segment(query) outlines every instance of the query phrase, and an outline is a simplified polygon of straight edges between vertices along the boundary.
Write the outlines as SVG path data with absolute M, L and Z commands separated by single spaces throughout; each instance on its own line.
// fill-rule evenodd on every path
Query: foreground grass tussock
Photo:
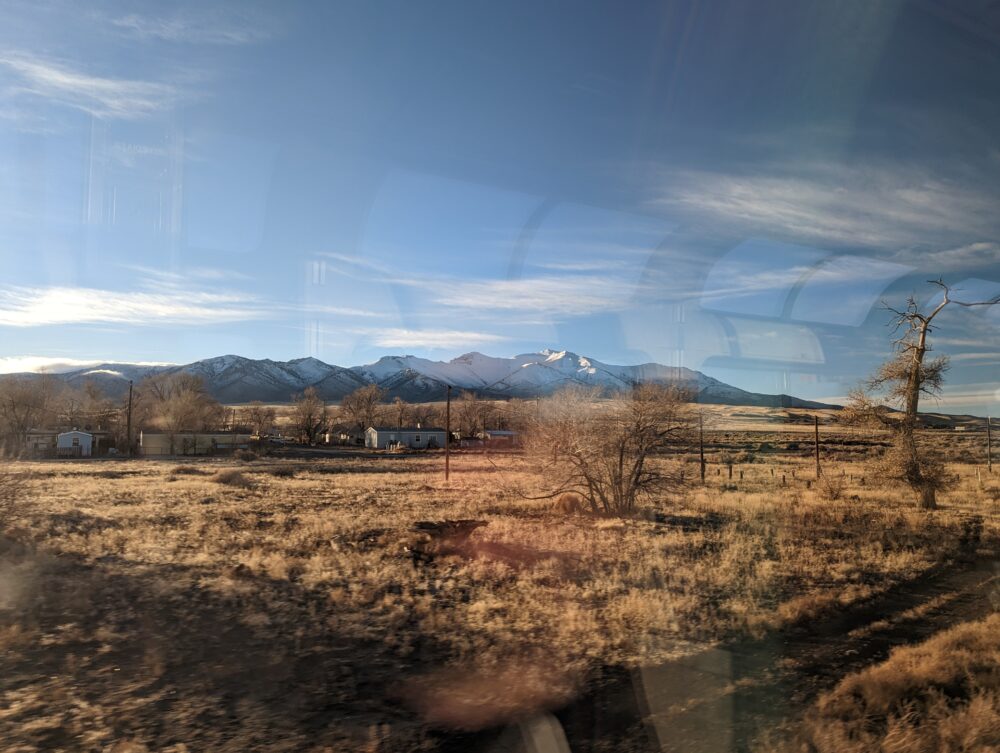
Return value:
M 874 752 L 941 753 L 987 753 L 1000 749 L 1000 613 L 984 620 L 960 625 L 916 646 L 897 649 L 886 662 L 844 679 L 834 690 L 823 695 L 808 713 L 791 740 L 782 743 L 779 750 L 818 753 L 870 753 Z

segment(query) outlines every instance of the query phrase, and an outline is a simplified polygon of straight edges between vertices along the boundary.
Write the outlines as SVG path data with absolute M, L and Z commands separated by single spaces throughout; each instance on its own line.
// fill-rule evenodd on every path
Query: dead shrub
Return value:
M 258 459 L 259 455 L 254 451 L 246 449 L 238 449 L 233 453 L 233 457 L 238 460 L 246 462 L 251 462 Z
M 268 470 L 269 475 L 276 478 L 295 478 L 295 469 L 290 466 L 278 466 Z
M 213 478 L 213 482 L 239 488 L 252 488 L 253 482 L 240 471 L 234 469 L 219 471 Z
M 175 467 L 171 470 L 171 474 L 180 476 L 181 475 L 189 475 L 193 476 L 198 475 L 210 475 L 207 470 L 190 465 L 180 465 Z
M 846 481 L 845 477 L 841 475 L 828 474 L 820 477 L 817 483 L 817 492 L 822 499 L 829 501 L 837 501 L 842 498 L 846 487 Z

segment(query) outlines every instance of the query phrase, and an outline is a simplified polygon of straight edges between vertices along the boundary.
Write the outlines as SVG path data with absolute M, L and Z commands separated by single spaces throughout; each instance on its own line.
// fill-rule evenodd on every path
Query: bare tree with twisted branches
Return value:
M 893 316 L 889 323 L 895 336 L 893 342 L 894 355 L 881 365 L 862 387 L 852 392 L 844 415 L 848 422 L 875 425 L 888 429 L 894 434 L 892 445 L 882 459 L 880 470 L 885 477 L 903 482 L 920 495 L 920 506 L 926 509 L 935 509 L 937 492 L 944 486 L 947 477 L 942 462 L 920 451 L 916 435 L 921 395 L 940 396 L 949 362 L 948 356 L 926 357 L 932 349 L 927 338 L 933 331 L 935 318 L 949 306 L 974 307 L 988 306 L 1000 303 L 1000 295 L 981 301 L 961 301 L 953 297 L 954 290 L 940 279 L 928 282 L 942 289 L 942 297 L 939 303 L 927 313 L 923 312 L 915 297 L 911 295 L 903 309 L 884 306 Z

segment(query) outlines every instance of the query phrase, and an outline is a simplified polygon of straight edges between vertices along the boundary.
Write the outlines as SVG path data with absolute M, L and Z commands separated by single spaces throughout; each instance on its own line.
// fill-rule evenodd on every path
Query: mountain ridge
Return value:
M 746 406 L 810 408 L 839 407 L 782 394 L 773 395 L 746 391 L 685 367 L 674 367 L 652 362 L 633 365 L 610 364 L 565 350 L 545 349 L 536 353 L 524 353 L 509 358 L 490 356 L 473 350 L 448 361 L 436 361 L 411 355 L 386 355 L 372 363 L 350 367 L 335 366 L 312 357 L 278 361 L 228 354 L 179 365 L 147 365 L 107 362 L 51 374 L 56 378 L 75 387 L 91 381 L 113 397 L 125 392 L 128 382 L 159 374 L 184 373 L 202 376 L 212 397 L 229 404 L 253 401 L 288 402 L 293 395 L 313 386 L 326 400 L 338 400 L 359 387 L 375 384 L 385 390 L 387 399 L 399 397 L 411 402 L 443 400 L 448 385 L 460 390 L 470 390 L 486 398 L 532 398 L 548 395 L 566 386 L 579 385 L 614 392 L 644 382 L 681 385 L 694 391 L 699 402 Z

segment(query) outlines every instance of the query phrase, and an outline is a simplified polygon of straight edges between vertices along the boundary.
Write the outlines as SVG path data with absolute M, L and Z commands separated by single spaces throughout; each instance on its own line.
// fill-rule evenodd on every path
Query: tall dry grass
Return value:
M 864 753 L 896 751 L 911 753 L 990 753 L 1000 749 L 1000 613 L 983 620 L 962 624 L 915 646 L 897 649 L 887 661 L 842 680 L 836 688 L 821 697 L 790 736 L 779 742 L 770 742 L 760 749 L 780 753 L 807 750 L 816 753 Z
M 198 460 L 180 468 L 154 461 L 33 463 L 23 502 L 12 519 L 31 551 L 15 563 L 22 585 L 1 620 L 10 637 L 7 667 L 17 676 L 17 697 L 0 690 L 0 707 L 14 703 L 20 712 L 0 716 L 0 734 L 31 747 L 44 735 L 25 721 L 32 714 L 56 728 L 109 745 L 124 722 L 137 728 L 173 720 L 197 749 L 247 750 L 266 729 L 284 731 L 287 750 L 296 750 L 314 698 L 335 699 L 344 721 L 325 731 L 323 739 L 349 748 L 367 735 L 366 720 L 391 718 L 398 740 L 423 734 L 418 719 L 390 699 L 393 687 L 440 683 L 441 672 L 473 677 L 509 676 L 511 666 L 535 665 L 544 656 L 556 697 L 542 698 L 534 684 L 520 696 L 545 706 L 580 684 L 594 665 L 652 663 L 690 650 L 691 644 L 718 641 L 820 616 L 968 553 L 968 516 L 983 517 L 981 550 L 997 547 L 996 505 L 962 467 L 962 481 L 942 497 L 942 509 L 928 516 L 892 490 L 861 483 L 863 465 L 845 463 L 829 469 L 846 477 L 843 497 L 831 503 L 807 487 L 808 459 L 739 466 L 733 478 L 709 475 L 708 484 L 661 500 L 633 518 L 605 518 L 556 512 L 550 502 L 527 502 L 508 493 L 510 476 L 524 473 L 516 458 L 455 457 L 451 483 L 445 484 L 438 456 L 303 462 Z M 444 556 L 417 566 L 408 552 L 417 520 L 485 519 L 465 556 Z M 205 720 L 235 714 L 241 733 L 212 730 Z M 244 697 L 278 699 L 237 708 L 227 699 L 237 686 Z M 497 722 L 498 707 L 478 707 L 468 713 Z M 148 731 L 144 744 L 166 748 L 166 735 Z M 247 484 L 217 483 L 235 471 Z M 87 688 L 87 704 L 75 703 L 80 688 Z

